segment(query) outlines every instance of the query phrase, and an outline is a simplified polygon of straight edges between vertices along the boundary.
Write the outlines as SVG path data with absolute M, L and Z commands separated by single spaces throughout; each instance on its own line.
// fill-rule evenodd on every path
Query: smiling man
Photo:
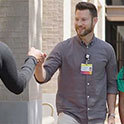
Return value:
M 94 32 L 94 28 L 98 20 L 97 15 L 97 10 L 95 6 L 91 3 L 85 2 L 80 2 L 76 5 L 75 14 L 75 28 L 77 35 L 64 41 L 59 43 L 52 51 L 44 63 L 44 55 L 42 57 L 43 59 L 37 64 L 35 72 L 35 77 L 38 82 L 42 84 L 50 80 L 54 73 L 55 73 L 58 68 L 59 70 L 58 85 L 58 89 L 56 99 L 56 103 L 58 115 L 58 124 L 103 124 L 106 117 L 106 101 L 108 105 L 108 124 L 115 124 L 115 120 L 114 116 L 115 108 L 116 95 L 117 91 L 116 80 L 117 69 L 115 53 L 114 50 L 110 44 L 95 37 Z

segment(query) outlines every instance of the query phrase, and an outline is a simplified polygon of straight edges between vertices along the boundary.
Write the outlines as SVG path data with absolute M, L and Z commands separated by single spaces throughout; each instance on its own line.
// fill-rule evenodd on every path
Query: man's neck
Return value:
M 93 38 L 94 34 L 92 33 L 90 33 L 84 37 L 81 37 L 81 39 L 83 42 L 84 43 L 87 45 L 89 45 L 91 42 Z

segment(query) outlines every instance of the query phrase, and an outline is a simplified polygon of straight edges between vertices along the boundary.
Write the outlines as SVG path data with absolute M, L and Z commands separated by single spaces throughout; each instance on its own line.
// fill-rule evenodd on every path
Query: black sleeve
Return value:
M 29 56 L 25 61 L 24 65 L 22 66 L 20 71 L 17 70 L 16 63 L 14 58 L 12 52 L 8 46 L 3 43 L 0 42 L 0 77 L 3 82 L 8 89 L 12 92 L 16 94 L 21 94 L 19 93 L 23 92 L 24 88 L 26 87 L 26 83 L 29 82 L 30 79 L 34 71 L 35 67 L 35 66 L 37 63 L 36 59 L 32 56 Z

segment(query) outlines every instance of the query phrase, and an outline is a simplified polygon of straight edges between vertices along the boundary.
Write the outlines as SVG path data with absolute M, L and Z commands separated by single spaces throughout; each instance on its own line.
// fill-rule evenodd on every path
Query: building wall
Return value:
M 75 7 L 77 3 L 83 1 L 81 0 L 71 0 L 71 36 L 77 35 L 76 34 L 74 25 L 75 13 Z
M 49 54 L 53 48 L 54 48 L 57 43 L 63 40 L 63 0 L 43 0 L 42 23 L 42 48 L 43 52 L 46 52 L 44 53 Z M 57 81 L 56 83 L 57 76 L 57 72 L 53 77 L 51 81 L 50 80 L 47 84 L 43 84 L 42 87 L 42 92 L 45 93 L 55 93 L 57 89 Z
M 34 46 L 39 48 L 39 46 L 37 45 L 41 44 L 36 42 L 36 41 L 41 42 L 39 39 L 41 33 L 40 30 L 41 19 L 40 15 L 41 7 L 40 0 L 37 1 L 37 4 L 35 0 L 7 0 L 3 0 L 1 1 L 0 2 L 0 39 L 1 41 L 6 43 L 12 50 L 17 64 L 18 69 L 20 68 L 23 63 L 25 58 L 26 58 L 29 47 Z M 38 84 L 37 84 L 33 78 L 31 80 L 24 91 L 24 92 L 19 95 L 16 95 L 11 92 L 4 86 L 2 82 L 0 82 L 0 123 L 3 124 L 41 124 L 42 118 L 42 113 L 41 90 Z
M 1 2 L 0 0 L 0 41 L 5 42 L 12 50 L 16 60 L 18 66 L 17 66 L 18 68 L 22 65 L 24 60 L 26 57 L 28 49 L 28 1 L 26 0 L 6 0 L 7 1 L 2 0 Z M 9 91 L 7 90 L 3 84 L 4 83 L 0 83 L 0 99 L 3 100 L 11 99 L 14 100 L 19 100 L 23 99 L 24 95 L 25 94 L 23 94 L 19 96 L 14 95 Z M 25 91 L 26 93 L 26 90 Z

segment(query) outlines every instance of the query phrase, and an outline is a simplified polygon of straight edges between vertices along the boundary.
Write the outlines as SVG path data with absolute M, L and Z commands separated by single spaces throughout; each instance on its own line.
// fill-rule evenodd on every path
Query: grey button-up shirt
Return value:
M 91 43 L 88 46 L 84 45 L 77 35 L 74 37 L 69 39 L 65 41 L 59 43 L 53 50 L 48 57 L 45 63 L 44 67 L 46 71 L 46 78 L 45 82 L 47 82 L 52 76 L 56 71 L 58 68 L 59 70 L 58 83 L 58 89 L 56 101 L 58 113 L 63 112 L 70 115 L 76 119 L 79 123 L 84 124 L 95 124 L 98 122 L 104 121 L 106 114 L 106 105 L 107 93 L 117 94 L 117 89 L 116 80 L 117 70 L 116 59 L 114 51 L 112 47 L 109 43 L 103 41 L 95 37 L 93 39 Z M 86 61 L 86 54 L 89 54 L 90 56 L 88 63 L 93 65 L 93 68 L 92 75 L 85 75 L 81 74 L 81 63 L 85 63 Z

